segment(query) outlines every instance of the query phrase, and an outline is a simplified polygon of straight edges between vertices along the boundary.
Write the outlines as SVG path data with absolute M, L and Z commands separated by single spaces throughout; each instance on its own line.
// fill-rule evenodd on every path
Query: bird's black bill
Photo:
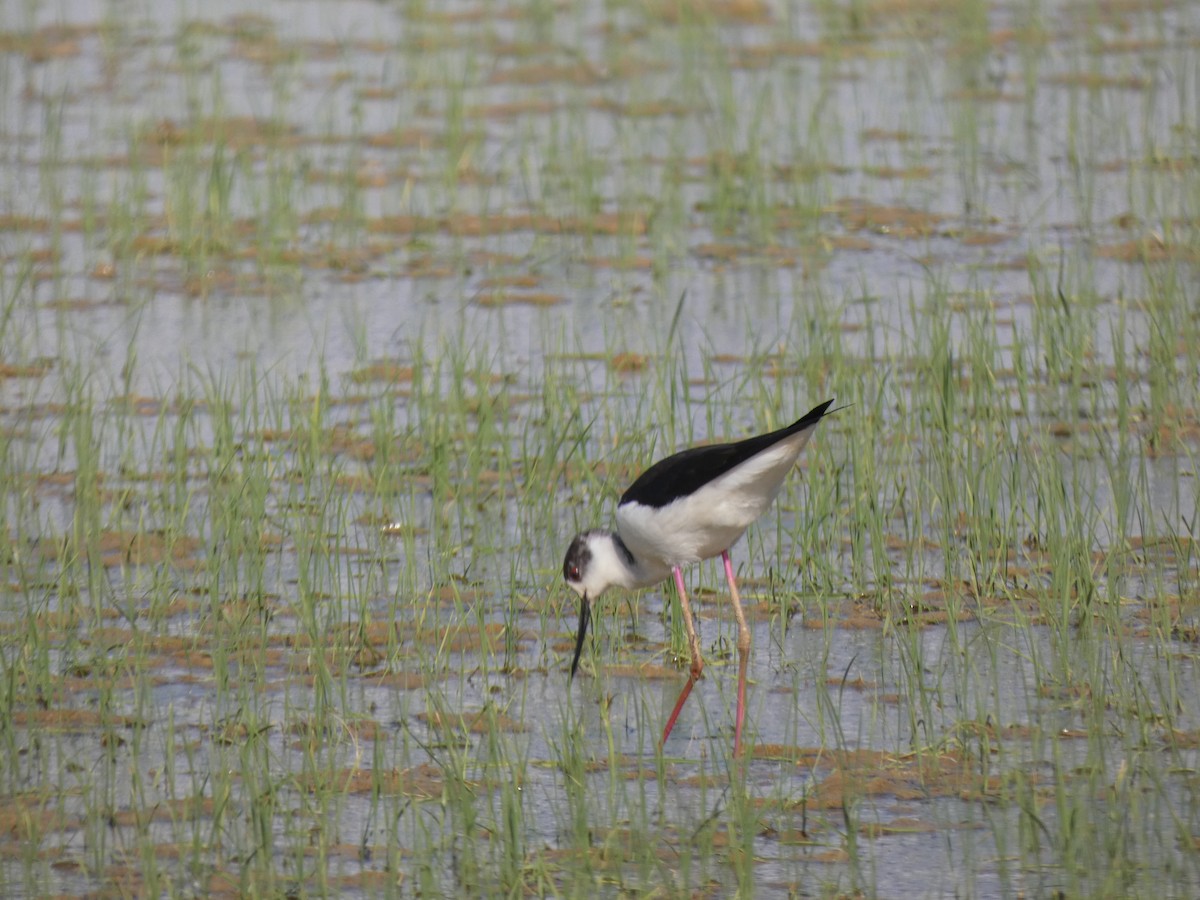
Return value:
M 577 638 L 570 675 L 572 680 L 576 673 L 590 618 L 590 603 L 585 594 L 581 600 L 579 625 L 578 627 Z

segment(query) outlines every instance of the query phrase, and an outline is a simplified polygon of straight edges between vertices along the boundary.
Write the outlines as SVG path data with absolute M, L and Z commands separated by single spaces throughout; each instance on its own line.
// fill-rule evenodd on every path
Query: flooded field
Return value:
M 678 0 L 572 3 L 275 2 L 173 5 L 135 2 L 12 4 L 0 11 L 0 687 L 0 896 L 400 896 L 1195 897 L 1200 891 L 1200 577 L 1196 464 L 1200 443 L 1200 6 L 1181 0 L 1027 2 Z M 743 759 L 732 755 L 737 636 L 719 562 L 686 573 L 708 666 L 665 747 L 656 742 L 687 673 L 687 646 L 672 587 L 603 597 L 574 683 L 568 681 L 578 609 L 560 568 L 577 529 L 611 526 L 618 496 L 647 464 L 683 446 L 778 428 L 829 397 L 849 406 L 823 422 L 775 506 L 732 551 L 754 637 Z

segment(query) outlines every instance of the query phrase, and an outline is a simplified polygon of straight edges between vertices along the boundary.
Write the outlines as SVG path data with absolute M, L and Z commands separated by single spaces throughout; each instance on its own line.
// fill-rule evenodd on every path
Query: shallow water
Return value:
M 1196 485 L 1195 196 L 1196 4 L 851 4 L 794 11 L 755 3 L 393 6 L 315 0 L 261 7 L 43 4 L 0 12 L 0 302 L 0 395 L 7 530 L 0 621 L 5 676 L 0 894 L 171 894 L 732 893 L 895 896 L 1192 895 L 1197 887 Z M 755 751 L 743 774 L 732 759 L 733 627 L 715 565 L 690 572 L 708 666 L 661 756 L 654 746 L 686 671 L 668 592 L 605 596 L 578 680 L 567 681 L 576 602 L 558 579 L 562 551 L 574 529 L 608 523 L 619 491 L 649 462 L 688 443 L 775 427 L 830 395 L 854 405 L 822 427 L 776 508 L 733 551 L 755 630 L 746 728 Z

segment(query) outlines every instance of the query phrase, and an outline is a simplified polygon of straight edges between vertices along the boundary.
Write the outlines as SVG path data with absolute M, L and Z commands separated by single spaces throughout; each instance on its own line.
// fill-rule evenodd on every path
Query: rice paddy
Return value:
M 261 4 L 16 4 L 0 13 L 0 827 L 0 896 L 440 896 L 1193 897 L 1200 888 L 1200 565 L 1196 551 L 1200 433 L 1200 142 L 1200 15 L 1187 0 L 956 3 L 858 0 L 797 6 L 742 0 L 397 4 L 315 1 Z M 646 465 L 683 446 L 777 428 L 829 397 L 849 406 L 822 424 L 776 505 L 732 551 L 754 636 L 743 760 L 732 756 L 736 631 L 717 564 L 688 572 L 708 668 L 664 748 L 655 742 L 687 672 L 687 648 L 670 585 L 601 601 L 574 685 L 567 683 L 578 607 L 561 579 L 562 552 L 578 528 L 610 525 L 617 496 Z

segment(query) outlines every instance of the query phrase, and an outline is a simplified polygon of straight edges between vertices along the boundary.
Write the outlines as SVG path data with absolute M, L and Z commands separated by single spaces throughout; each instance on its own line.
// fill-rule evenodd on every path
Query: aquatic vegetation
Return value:
M 1200 340 L 1195 309 L 1198 72 L 1189 4 L 822 4 L 792 11 L 760 2 L 643 2 L 624 4 L 268 4 L 256 15 L 210 18 L 156 6 L 88 15 L 30 3 L 1 13 L 0 474 L 6 523 L 0 545 L 0 895 L 680 894 L 1191 896 L 1198 887 L 1196 454 L 1200 443 Z M 568 684 L 577 607 L 561 578 L 562 547 L 577 528 L 605 523 L 633 475 L 676 448 L 779 428 L 829 396 L 852 405 L 824 423 L 772 509 L 734 554 L 754 644 L 742 765 L 732 757 L 736 635 L 718 565 L 688 573 L 707 669 L 664 748 L 655 744 L 686 675 L 687 646 L 670 587 L 597 603 L 587 676 Z

